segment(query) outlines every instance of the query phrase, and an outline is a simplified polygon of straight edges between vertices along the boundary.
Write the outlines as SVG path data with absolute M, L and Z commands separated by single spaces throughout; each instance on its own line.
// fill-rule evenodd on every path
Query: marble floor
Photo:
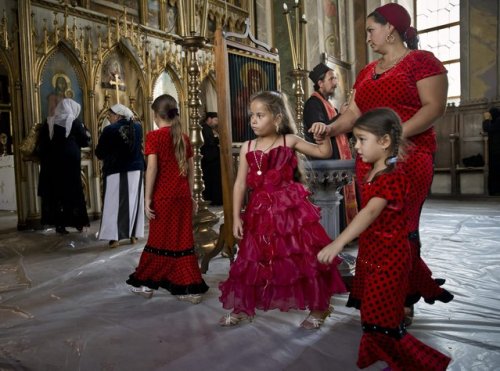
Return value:
M 96 240 L 98 220 L 82 233 L 73 232 L 65 236 L 59 236 L 52 230 L 17 232 L 15 214 L 0 211 L 0 370 L 103 370 L 107 371 L 164 370 L 291 370 L 356 370 L 356 356 L 361 333 L 358 312 L 345 307 L 346 295 L 336 296 L 331 300 L 336 310 L 318 331 L 308 331 L 298 327 L 306 313 L 298 311 L 258 313 L 254 322 L 233 328 L 222 328 L 217 325 L 218 318 L 224 313 L 218 300 L 218 283 L 227 276 L 229 260 L 219 255 L 213 259 L 204 278 L 210 287 L 201 304 L 196 305 L 180 302 L 164 291 L 159 291 L 150 299 L 131 294 L 125 281 L 137 264 L 145 239 L 134 245 L 125 244 L 115 249 L 109 249 L 106 242 Z M 454 358 L 448 370 L 500 370 L 500 204 L 498 200 L 478 201 L 454 201 L 430 200 L 425 203 L 421 224 L 424 258 L 436 276 L 446 278 L 446 288 L 456 296 L 450 304 L 437 303 L 432 306 L 421 302 L 416 307 L 415 320 L 409 331 L 418 338 Z M 367 370 L 382 370 L 386 365 L 378 362 Z

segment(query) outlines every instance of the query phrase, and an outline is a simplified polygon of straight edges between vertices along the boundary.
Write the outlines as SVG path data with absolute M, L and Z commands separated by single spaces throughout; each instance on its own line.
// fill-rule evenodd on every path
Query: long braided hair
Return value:
M 180 171 L 180 175 L 187 176 L 188 164 L 186 156 L 186 144 L 183 136 L 177 101 L 171 95 L 163 94 L 155 99 L 152 105 L 152 109 L 156 115 L 168 122 L 171 126 L 170 130 L 173 142 L 175 155 Z
M 250 103 L 257 100 L 264 104 L 274 117 L 280 116 L 281 120 L 276 129 L 277 135 L 296 134 L 297 132 L 296 124 L 291 111 L 286 94 L 276 91 L 260 91 L 251 96 Z M 303 155 L 299 152 L 295 151 L 298 160 L 298 164 L 294 174 L 294 179 L 302 183 L 306 183 L 306 178 L 305 176 Z
M 388 167 L 379 173 L 392 171 L 395 168 L 397 161 L 402 159 L 404 155 L 404 149 L 406 145 L 405 141 L 402 136 L 402 130 L 401 119 L 395 111 L 389 108 L 377 108 L 367 112 L 357 119 L 353 127 L 366 131 L 374 135 L 380 139 L 386 135 L 390 137 L 390 144 L 387 150 L 388 152 L 388 156 L 385 161 L 386 166 Z M 375 177 L 379 175 L 380 174 L 376 174 Z

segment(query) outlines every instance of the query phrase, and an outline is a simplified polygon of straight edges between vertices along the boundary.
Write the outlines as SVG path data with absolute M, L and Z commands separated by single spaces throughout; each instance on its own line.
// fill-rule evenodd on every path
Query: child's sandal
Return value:
M 329 308 L 329 309 L 322 314 L 319 318 L 314 316 L 311 314 L 308 315 L 300 325 L 300 327 L 311 330 L 314 329 L 319 329 L 323 324 L 325 320 L 325 319 L 329 317 L 333 310 L 333 306 L 331 304 Z
M 253 317 L 246 315 L 241 316 L 232 313 L 228 313 L 221 317 L 219 321 L 219 325 L 223 327 L 231 327 L 240 324 L 240 322 L 248 320 L 250 323 L 253 319 Z

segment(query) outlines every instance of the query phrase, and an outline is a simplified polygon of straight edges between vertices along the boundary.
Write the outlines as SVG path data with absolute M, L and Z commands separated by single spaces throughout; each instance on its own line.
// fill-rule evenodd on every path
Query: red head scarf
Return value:
M 414 38 L 416 35 L 416 29 L 410 26 L 411 22 L 411 18 L 409 14 L 405 8 L 398 4 L 394 3 L 389 3 L 375 9 L 375 11 L 384 17 L 386 21 L 393 25 L 400 34 L 404 36 L 404 41 Z

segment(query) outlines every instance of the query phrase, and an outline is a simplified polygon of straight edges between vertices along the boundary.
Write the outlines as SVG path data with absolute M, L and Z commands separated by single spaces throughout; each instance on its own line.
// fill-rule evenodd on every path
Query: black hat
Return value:
M 207 112 L 206 114 L 206 118 L 216 118 L 218 117 L 217 112 Z
M 319 79 L 325 74 L 332 69 L 323 63 L 320 63 L 314 67 L 312 71 L 310 71 L 309 76 L 310 79 L 316 84 Z

